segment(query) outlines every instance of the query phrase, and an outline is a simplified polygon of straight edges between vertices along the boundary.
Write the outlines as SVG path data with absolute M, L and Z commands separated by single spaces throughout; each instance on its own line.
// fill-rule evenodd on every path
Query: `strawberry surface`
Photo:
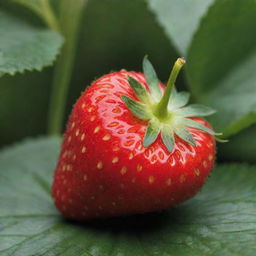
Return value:
M 134 78 L 149 92 L 149 86 L 143 73 L 123 71 L 111 73 L 100 78 L 94 82 L 88 87 L 75 104 L 69 119 L 58 163 L 56 168 L 52 192 L 56 206 L 63 215 L 69 218 L 80 220 L 95 218 L 102 218 L 149 212 L 162 210 L 182 202 L 196 194 L 202 186 L 213 167 L 215 155 L 215 141 L 213 135 L 192 127 L 186 127 L 194 139 L 197 145 L 192 145 L 175 134 L 175 145 L 170 153 L 159 134 L 150 146 L 143 146 L 143 139 L 149 122 L 136 117 L 129 109 L 121 97 L 126 96 L 136 101 L 139 100 L 129 84 L 128 77 Z M 211 128 L 209 124 L 203 119 L 195 117 L 187 117 L 206 127 Z M 166 87 L 160 83 L 161 91 Z

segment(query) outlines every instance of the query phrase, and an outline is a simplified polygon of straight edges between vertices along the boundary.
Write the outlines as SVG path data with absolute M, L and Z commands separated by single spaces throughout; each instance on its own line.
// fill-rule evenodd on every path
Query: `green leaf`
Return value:
M 169 100 L 168 107 L 169 110 L 174 110 L 180 108 L 184 106 L 188 103 L 190 95 L 188 92 L 177 92 L 177 91 L 174 86 Z
M 137 98 L 141 100 L 142 102 L 146 104 L 150 102 L 150 98 L 149 94 L 146 90 L 137 80 L 130 76 L 128 76 L 128 81 L 131 87 Z
M 172 152 L 174 148 L 175 141 L 174 140 L 174 133 L 170 126 L 164 126 L 161 131 L 161 137 L 165 146 L 166 146 L 169 152 Z
M 138 102 L 133 100 L 130 98 L 126 96 L 122 96 L 122 99 L 132 113 L 137 117 L 143 120 L 147 120 L 150 119 L 150 115 L 149 114 L 146 110 L 147 109 L 146 106 Z
M 256 202 L 256 167 L 240 164 L 220 165 L 216 167 L 211 177 L 201 192 L 193 199 L 163 212 L 138 216 L 90 222 L 81 224 L 64 220 L 55 209 L 50 193 L 53 172 L 60 146 L 60 140 L 51 138 L 26 141 L 25 143 L 5 149 L 0 154 L 0 198 L 1 202 L 0 215 L 0 256 L 55 256 L 59 255 L 66 256 L 138 256 L 173 256 L 177 255 L 188 256 L 194 255 L 201 256 L 211 255 L 240 256 L 255 256 Z
M 158 136 L 160 132 L 160 129 L 159 124 L 156 124 L 155 126 L 154 122 L 149 122 L 149 124 L 148 124 L 144 139 L 143 144 L 144 147 L 148 147 L 149 146 L 153 143 L 154 143 Z
M 198 129 L 213 135 L 217 134 L 212 130 L 202 125 L 198 122 L 191 119 L 186 119 L 185 117 L 184 121 L 185 119 L 185 124 L 183 125 L 190 127 Z
M 175 130 L 175 132 L 178 136 L 179 137 L 185 141 L 189 143 L 194 146 L 196 145 L 196 143 L 193 137 L 187 129 L 180 127 L 179 128 Z
M 148 59 L 146 55 L 143 60 L 143 72 L 146 77 L 147 82 L 149 86 L 151 93 L 152 96 L 155 102 L 159 102 L 162 96 L 162 95 L 159 84 L 159 80 L 156 73 L 154 68 L 150 61 Z
M 216 111 L 213 109 L 204 105 L 194 104 L 192 104 L 188 106 L 183 108 L 178 109 L 174 112 L 182 114 L 182 116 L 187 117 L 207 116 L 214 114 Z
M 256 20 L 256 2 L 251 0 L 223 1 L 217 0 L 204 18 L 196 34 L 192 43 L 188 54 L 187 63 L 188 78 L 192 91 L 199 102 L 210 106 L 217 110 L 216 114 L 209 119 L 217 129 L 223 131 L 224 135 L 228 136 L 234 134 L 256 122 L 256 107 L 255 100 L 256 88 L 255 84 L 256 78 L 255 68 L 256 64 L 256 37 L 254 32 Z
M 186 55 L 187 51 L 192 40 L 193 36 L 196 31 L 201 19 L 206 12 L 209 7 L 215 0 L 195 0 L 191 1 L 185 0 L 174 0 L 170 1 L 162 0 L 147 0 L 150 8 L 156 15 L 157 20 L 163 27 L 167 35 L 182 55 Z
M 23 20 L 8 13 L 0 8 L 0 73 L 7 73 L 12 75 L 18 72 L 23 72 L 27 70 L 42 70 L 43 67 L 52 65 L 56 57 L 60 50 L 63 40 L 62 36 L 55 32 L 46 29 L 35 27 L 31 25 Z

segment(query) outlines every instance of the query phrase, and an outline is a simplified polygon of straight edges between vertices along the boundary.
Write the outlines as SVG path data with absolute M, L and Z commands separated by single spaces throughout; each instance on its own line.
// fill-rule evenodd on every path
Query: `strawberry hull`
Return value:
M 127 215 L 162 210 L 182 202 L 191 197 L 201 188 L 213 167 L 215 155 L 215 143 L 214 136 L 194 128 L 187 127 L 196 142 L 196 146 L 193 146 L 176 136 L 173 152 L 169 152 L 159 136 L 153 144 L 147 147 L 143 147 L 143 138 L 147 128 L 147 121 L 140 120 L 131 113 L 121 98 L 122 94 L 138 101 L 127 80 L 128 75 L 136 79 L 149 91 L 144 74 L 133 72 L 121 71 L 106 75 L 96 81 L 84 92 L 75 105 L 70 116 L 55 174 L 52 192 L 56 206 L 63 215 L 71 219 L 82 220 Z M 204 119 L 191 117 L 191 119 L 207 127 L 211 128 Z M 161 89 L 165 87 L 161 84 Z

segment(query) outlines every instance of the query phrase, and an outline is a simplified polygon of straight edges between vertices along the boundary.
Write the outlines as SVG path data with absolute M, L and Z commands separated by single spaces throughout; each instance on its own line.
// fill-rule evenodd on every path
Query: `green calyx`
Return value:
M 172 152 L 175 144 L 175 135 L 192 145 L 197 145 L 193 137 L 187 128 L 189 127 L 201 130 L 212 135 L 218 135 L 212 130 L 189 118 L 192 117 L 198 117 L 207 116 L 215 113 L 215 110 L 202 105 L 196 104 L 187 105 L 189 98 L 189 93 L 185 92 L 177 92 L 174 85 L 177 77 L 182 67 L 185 63 L 184 58 L 178 58 L 174 65 L 165 90 L 163 93 L 160 87 L 157 75 L 152 65 L 146 56 L 143 61 L 143 70 L 149 87 L 149 91 L 144 88 L 137 80 L 130 76 L 127 78 L 132 89 L 139 101 L 136 101 L 126 96 L 122 96 L 122 99 L 133 114 L 140 119 L 149 121 L 147 129 L 144 138 L 143 145 L 146 147 L 150 146 L 157 138 L 161 134 L 162 141 L 167 148 L 169 152 Z

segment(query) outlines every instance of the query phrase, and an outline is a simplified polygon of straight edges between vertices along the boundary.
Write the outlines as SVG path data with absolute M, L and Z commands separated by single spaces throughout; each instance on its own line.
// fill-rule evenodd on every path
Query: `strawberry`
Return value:
M 177 75 L 186 61 L 180 57 L 175 63 L 166 87 L 159 81 L 151 63 L 146 57 L 143 62 L 144 73 L 130 72 L 123 70 L 105 75 L 94 82 L 88 87 L 75 104 L 68 123 L 55 174 L 52 192 L 56 206 L 63 215 L 71 219 L 82 220 L 143 213 L 162 210 L 182 202 L 196 194 L 202 186 L 213 167 L 215 155 L 215 133 L 207 122 L 199 117 L 213 114 L 214 110 L 204 106 L 195 104 L 186 106 L 190 95 L 186 92 L 177 92 L 174 86 Z

